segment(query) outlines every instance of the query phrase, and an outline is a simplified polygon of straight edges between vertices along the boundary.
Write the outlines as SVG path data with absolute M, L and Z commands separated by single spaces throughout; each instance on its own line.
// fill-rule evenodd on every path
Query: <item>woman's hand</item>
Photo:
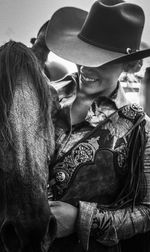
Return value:
M 77 217 L 78 211 L 79 210 L 75 207 L 67 203 L 59 201 L 49 201 L 49 205 L 52 213 L 55 217 L 57 221 L 57 238 L 59 238 L 67 236 L 71 234 L 75 231 L 75 225 Z

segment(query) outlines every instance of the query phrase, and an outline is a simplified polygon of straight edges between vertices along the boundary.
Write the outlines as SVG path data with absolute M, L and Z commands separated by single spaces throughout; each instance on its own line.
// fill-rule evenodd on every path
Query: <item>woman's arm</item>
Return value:
M 128 208 L 116 210 L 101 210 L 100 206 L 97 206 L 97 204 L 84 202 L 80 202 L 78 225 L 79 238 L 80 238 L 83 245 L 85 249 L 87 249 L 90 235 L 94 237 L 98 241 L 103 244 L 107 246 L 112 246 L 116 244 L 121 240 L 130 238 L 139 233 L 143 233 L 150 230 L 150 207 L 145 205 L 141 205 L 133 208 Z
M 79 236 L 83 244 L 84 248 L 87 248 L 90 235 L 94 237 L 96 240 L 105 245 L 111 246 L 118 243 L 121 239 L 127 239 L 132 237 L 139 233 L 143 233 L 150 230 L 150 131 L 150 127 L 149 118 L 147 118 L 147 122 L 145 127 L 146 131 L 147 141 L 145 150 L 144 161 L 144 172 L 146 180 L 147 192 L 145 197 L 143 201 L 139 206 L 135 206 L 132 210 L 132 207 L 117 210 L 102 210 L 101 206 L 95 203 L 79 202 L 79 209 L 78 228 Z

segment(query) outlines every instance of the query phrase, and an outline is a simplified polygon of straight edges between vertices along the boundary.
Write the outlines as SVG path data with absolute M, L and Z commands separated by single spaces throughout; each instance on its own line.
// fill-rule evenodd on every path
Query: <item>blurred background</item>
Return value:
M 31 37 L 36 37 L 37 32 L 44 22 L 45 23 L 50 18 L 54 11 L 61 7 L 66 6 L 73 6 L 84 9 L 88 11 L 94 0 L 0 0 L 0 44 L 4 43 L 11 39 L 22 42 L 28 46 L 31 46 L 30 41 Z M 121 81 L 126 91 L 128 96 L 131 100 L 139 103 L 144 106 L 144 90 L 142 85 L 145 69 L 150 66 L 150 58 L 147 58 L 144 62 L 142 69 L 138 73 L 134 74 L 128 74 L 124 73 L 121 77 Z M 150 7 L 149 0 L 128 0 L 128 2 L 138 4 L 144 9 L 145 15 L 145 26 L 142 39 L 144 41 L 148 44 L 150 44 Z M 50 61 L 57 61 L 61 63 L 67 67 L 69 73 L 76 71 L 76 66 L 73 64 L 62 59 L 58 57 L 51 52 L 48 57 Z

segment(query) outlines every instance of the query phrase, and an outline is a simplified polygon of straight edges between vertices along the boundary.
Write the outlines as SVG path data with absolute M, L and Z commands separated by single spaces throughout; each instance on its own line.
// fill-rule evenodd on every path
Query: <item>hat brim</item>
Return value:
M 46 43 L 48 48 L 57 55 L 61 57 L 78 65 L 82 65 L 90 67 L 96 67 L 112 62 L 116 63 L 136 60 L 144 58 L 150 56 L 150 48 L 144 50 L 140 50 L 136 52 L 128 54 L 121 53 L 108 50 L 92 45 L 81 40 L 78 35 L 85 20 L 87 15 L 87 12 L 78 8 L 72 7 L 64 7 L 55 12 L 50 21 L 47 28 L 46 37 Z

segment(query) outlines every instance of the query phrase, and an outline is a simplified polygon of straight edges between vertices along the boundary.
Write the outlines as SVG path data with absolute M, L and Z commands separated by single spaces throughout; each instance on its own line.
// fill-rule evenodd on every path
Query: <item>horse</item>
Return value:
M 49 173 L 48 168 L 53 156 L 55 148 L 54 133 L 54 128 L 52 118 L 52 106 L 53 100 L 50 88 L 48 86 L 37 59 L 32 50 L 22 43 L 10 40 L 0 47 L 0 202 L 0 252 L 47 252 L 56 234 L 56 221 L 49 208 L 47 196 L 47 185 Z

